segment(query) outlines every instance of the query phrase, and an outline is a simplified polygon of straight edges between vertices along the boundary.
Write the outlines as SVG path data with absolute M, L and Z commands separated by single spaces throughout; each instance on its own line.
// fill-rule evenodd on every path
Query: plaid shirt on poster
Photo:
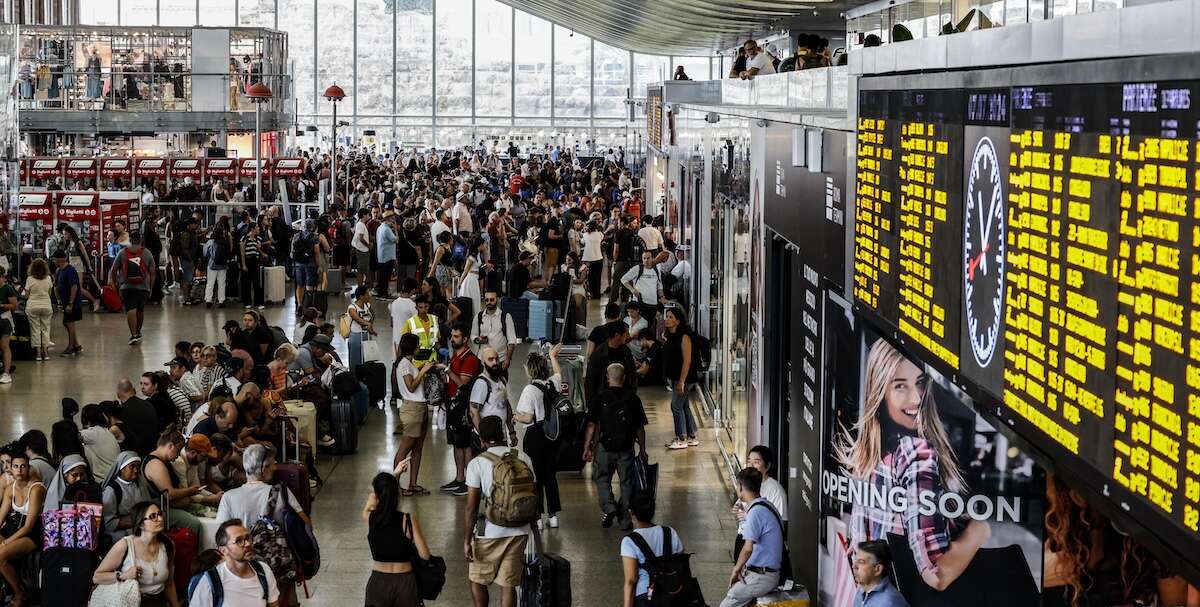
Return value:
M 851 524 L 852 542 L 871 540 L 887 540 L 887 532 L 906 536 L 917 568 L 920 573 L 937 572 L 937 561 L 949 549 L 952 539 L 960 527 L 957 522 L 940 514 L 921 515 L 917 507 L 919 494 L 930 490 L 939 497 L 945 490 L 940 475 L 940 461 L 938 455 L 925 439 L 913 437 L 902 437 L 895 451 L 884 455 L 867 481 L 870 486 L 883 487 L 885 496 L 892 487 L 902 487 L 908 508 L 902 513 L 860 505 L 854 505 Z

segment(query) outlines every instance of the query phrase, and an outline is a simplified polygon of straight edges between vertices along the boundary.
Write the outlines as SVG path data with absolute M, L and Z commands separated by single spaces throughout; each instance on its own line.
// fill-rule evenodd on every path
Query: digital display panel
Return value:
M 935 133 L 946 138 L 947 158 L 930 168 L 937 176 L 931 188 L 946 191 L 945 223 L 907 222 L 904 215 L 911 185 L 900 182 L 927 160 L 906 154 L 915 146 L 899 91 L 861 89 L 857 137 L 856 194 L 853 290 L 857 308 L 928 351 L 975 396 L 981 409 L 1001 418 L 1025 440 L 1040 448 L 1134 523 L 1181 556 L 1200 552 L 1200 112 L 1191 101 L 1200 91 L 1200 81 L 1104 82 L 1061 84 L 1032 76 L 1010 78 L 1017 85 L 993 89 L 947 89 L 936 97 L 959 102 L 959 113 L 945 111 Z M 911 332 L 914 285 L 932 290 L 928 302 L 948 307 L 959 325 L 946 324 L 946 339 L 928 346 Z M 933 275 L 925 284 L 913 278 L 915 241 L 932 243 Z M 958 236 L 952 245 L 939 239 L 952 231 Z

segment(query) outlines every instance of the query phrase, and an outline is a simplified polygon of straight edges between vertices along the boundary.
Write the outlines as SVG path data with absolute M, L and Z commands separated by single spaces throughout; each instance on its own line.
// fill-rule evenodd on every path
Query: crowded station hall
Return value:
M 0 607 L 422 607 L 1200 607 L 1200 107 L 1200 0 L 965 0 L 958 2 L 839 0 L 0 0 Z

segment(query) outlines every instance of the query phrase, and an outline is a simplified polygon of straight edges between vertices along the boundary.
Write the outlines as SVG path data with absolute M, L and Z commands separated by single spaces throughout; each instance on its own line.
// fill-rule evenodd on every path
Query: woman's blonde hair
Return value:
M 851 431 L 843 426 L 835 447 L 835 454 L 840 464 L 854 477 L 862 479 L 870 476 L 883 457 L 883 439 L 880 416 L 887 415 L 885 403 L 889 385 L 902 363 L 906 360 L 905 356 L 884 339 L 877 339 L 868 352 L 862 396 L 864 404 L 860 418 Z M 917 421 L 917 434 L 929 443 L 939 458 L 939 473 L 944 487 L 949 491 L 958 492 L 965 488 L 965 483 L 959 470 L 957 461 L 938 412 L 931 390 L 923 389 Z M 857 432 L 857 441 L 852 435 Z
M 274 354 L 274 358 L 289 363 L 293 362 L 296 358 L 298 354 L 298 350 L 295 345 L 288 343 L 284 343 L 277 348 Z

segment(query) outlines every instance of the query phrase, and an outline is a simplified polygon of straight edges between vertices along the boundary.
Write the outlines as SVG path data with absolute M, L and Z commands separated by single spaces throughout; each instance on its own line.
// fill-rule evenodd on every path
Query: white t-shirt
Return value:
M 543 391 L 532 382 L 524 388 L 520 396 L 516 411 L 521 414 L 534 415 L 534 422 L 542 422 L 545 418 L 545 408 L 544 395 Z M 560 375 L 554 374 L 548 380 L 550 384 L 560 391 L 563 385 Z
M 410 358 L 406 357 L 401 359 L 396 369 L 396 379 L 401 398 L 408 401 L 427 402 L 424 392 L 423 381 L 418 381 L 416 390 L 410 391 L 404 378 L 411 375 L 415 379 L 419 374 L 419 370 Z
M 389 312 L 391 316 L 393 328 L 392 335 L 393 345 L 397 347 L 403 334 L 403 323 L 416 314 L 416 306 L 412 299 L 405 297 L 398 297 L 389 304 Z
M 624 321 L 629 327 L 629 334 L 633 339 L 627 344 L 634 356 L 635 360 L 641 360 L 642 356 L 642 347 L 638 336 L 642 329 L 648 328 L 648 321 L 645 317 L 639 316 L 638 320 L 634 322 L 631 317 L 625 317 Z
M 493 482 L 493 463 L 481 455 L 476 457 L 469 462 L 466 468 L 466 483 L 469 488 L 479 489 L 481 493 L 480 511 L 481 515 L 487 507 L 483 504 L 491 494 Z M 487 522 L 482 537 L 488 539 L 521 536 L 531 532 L 530 526 L 526 525 L 519 527 L 504 527 Z M 511 448 L 503 446 L 495 446 L 486 450 L 498 456 L 502 456 Z M 526 454 L 518 450 L 518 457 L 532 469 L 532 462 Z
M 245 525 L 251 526 L 267 513 L 267 507 L 271 485 L 264 483 L 256 482 L 246 484 L 241 487 L 227 491 L 223 494 L 218 508 L 217 521 L 224 521 L 234 518 L 241 519 Z M 287 495 L 290 507 L 297 512 L 303 512 L 301 503 L 288 488 Z
M 752 58 L 747 58 L 746 67 L 746 71 L 757 67 L 759 75 L 776 74 L 772 60 L 765 51 L 761 50 Z
M 662 556 L 663 530 L 663 525 L 640 529 L 636 529 L 632 532 L 639 534 L 644 539 L 656 556 Z M 646 562 L 645 556 L 631 538 L 623 537 L 620 547 L 620 555 L 624 557 L 635 558 L 640 565 Z M 647 571 L 639 566 L 638 573 L 638 579 L 635 596 L 645 595 L 649 589 L 649 577 Z M 672 544 L 670 554 L 680 553 L 684 550 L 682 542 L 677 531 L 672 528 Z
M 781 483 L 773 477 L 768 477 L 762 484 L 760 490 L 760 496 L 772 505 L 780 515 L 781 520 L 785 522 L 788 520 L 787 499 L 786 493 Z M 743 532 L 744 521 L 740 521 L 738 529 L 739 534 Z M 742 502 L 743 508 L 749 508 L 749 504 Z
M 480 407 L 480 419 L 490 416 L 495 416 L 507 422 L 509 415 L 509 411 L 506 396 L 507 385 L 502 382 L 495 382 L 486 376 L 488 371 L 484 370 L 482 376 L 485 381 L 475 382 L 473 386 L 470 401 L 473 405 Z
M 641 238 L 643 242 L 645 251 L 654 249 L 661 250 L 664 244 L 664 241 L 660 231 L 656 228 L 652 226 L 644 226 L 637 231 L 637 236 Z
M 677 262 L 671 270 L 671 273 L 684 283 L 690 282 L 692 272 L 691 269 L 691 265 L 689 261 L 685 259 Z
M 461 201 L 457 201 L 452 208 L 451 215 L 457 224 L 457 232 L 474 232 L 473 220 L 467 205 Z
M 452 228 L 441 221 L 435 221 L 430 225 L 431 237 L 431 241 L 434 247 L 438 246 L 438 236 L 443 232 L 450 232 Z
M 654 305 L 658 305 L 658 291 L 662 285 L 657 268 L 646 269 L 643 265 L 639 264 L 629 269 L 621 279 L 622 283 L 628 282 L 632 284 L 640 302 Z
M 365 253 L 370 251 L 370 240 L 368 227 L 366 223 L 360 220 L 355 225 L 351 244 L 355 250 Z
M 601 246 L 604 236 L 602 232 L 598 231 L 592 232 L 585 232 L 582 236 L 583 249 L 581 259 L 584 262 L 598 261 L 603 259 Z
M 274 574 L 266 563 L 258 561 L 264 572 L 267 583 L 267 601 L 262 599 L 262 586 L 257 575 L 252 570 L 249 578 L 243 578 L 233 573 L 223 561 L 216 568 L 223 587 L 223 606 L 228 607 L 264 607 L 269 603 L 278 601 L 279 593 Z M 204 575 L 197 584 L 189 604 L 192 607 L 210 607 L 214 605 L 212 598 L 213 594 L 211 583 L 207 575 Z

